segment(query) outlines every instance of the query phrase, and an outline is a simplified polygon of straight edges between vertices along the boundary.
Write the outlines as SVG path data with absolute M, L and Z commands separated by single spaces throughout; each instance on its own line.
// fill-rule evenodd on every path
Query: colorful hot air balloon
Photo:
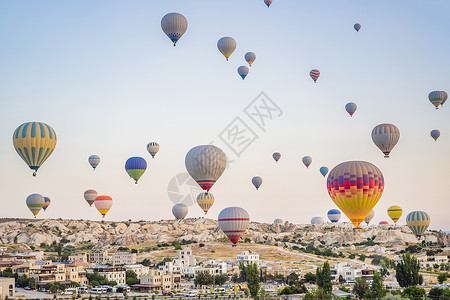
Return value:
M 100 161 L 100 157 L 97 155 L 91 155 L 88 159 L 89 164 L 91 165 L 94 170 L 95 170 L 98 165 L 99 165 Z
M 370 222 L 373 219 L 374 215 L 374 210 L 372 209 L 366 217 L 365 216 L 364 223 L 365 221 L 368 226 Z
M 185 204 L 181 203 L 180 203 L 173 205 L 172 212 L 173 214 L 177 220 L 184 219 L 186 216 L 188 212 L 188 208 Z
M 237 71 L 239 75 L 240 75 L 243 80 L 245 79 L 249 72 L 249 68 L 246 66 L 242 66 L 238 67 Z
M 309 167 L 309 166 L 312 162 L 312 158 L 309 156 L 304 156 L 302 159 L 302 161 L 307 168 Z
M 49 206 L 51 202 L 50 198 L 46 197 L 44 197 L 44 201 L 45 201 L 43 206 L 42 209 L 44 209 L 45 212 L 46 210 Z
M 351 102 L 350 102 L 345 105 L 345 109 L 350 115 L 351 117 L 357 109 L 357 105 L 355 103 Z
M 36 216 L 45 204 L 45 200 L 43 196 L 39 194 L 30 194 L 26 199 L 26 204 L 30 210 L 33 214 L 36 219 Z
M 316 69 L 312 69 L 310 72 L 310 76 L 314 81 L 315 84 L 320 75 L 320 71 Z
M 248 63 L 250 67 L 251 67 L 251 66 L 255 60 L 256 58 L 256 54 L 252 52 L 247 52 L 244 57 L 245 59 Z
M 321 217 L 314 217 L 311 219 L 311 223 L 312 225 L 316 225 L 323 224 L 324 223 L 324 219 Z
M 224 171 L 227 163 L 227 160 L 224 152 L 218 147 L 211 145 L 201 145 L 190 149 L 186 156 L 185 161 L 186 169 L 191 176 L 200 186 L 204 190 L 209 191 L 210 189 L 220 177 Z
M 447 92 L 443 91 L 440 91 L 444 93 L 444 97 L 443 100 L 441 104 L 442 107 L 443 105 L 446 101 L 448 99 L 448 95 Z
M 434 105 L 437 110 L 440 104 L 441 105 L 444 101 L 445 103 L 444 98 L 446 98 L 446 92 L 442 91 L 433 91 L 429 93 L 428 97 L 430 102 Z
M 214 203 L 215 200 L 213 195 L 211 193 L 201 192 L 197 197 L 197 202 L 201 209 L 207 214 L 208 210 L 211 208 Z
M 264 3 L 268 6 L 266 7 L 270 7 L 271 3 L 272 5 L 272 0 L 264 0 Z
M 273 223 L 276 224 L 282 224 L 283 222 L 283 220 L 279 218 L 275 219 Z
M 245 233 L 249 225 L 250 219 L 248 214 L 243 208 L 237 207 L 229 207 L 222 210 L 219 215 L 218 220 L 219 226 L 224 233 L 229 239 L 233 244 L 234 247 L 239 239 L 241 235 Z
M 84 197 L 87 202 L 91 207 L 98 195 L 96 191 L 91 189 L 84 191 Z
M 162 18 L 161 23 L 161 27 L 164 32 L 170 39 L 173 43 L 175 47 L 178 40 L 179 40 L 186 31 L 188 26 L 187 19 L 182 15 L 178 13 L 168 13 Z
M 406 223 L 413 233 L 420 238 L 422 234 L 426 231 L 430 223 L 430 219 L 429 215 L 425 212 L 421 211 L 414 211 L 410 213 L 409 213 L 406 218 Z
M 362 26 L 358 23 L 357 23 L 355 25 L 354 23 L 354 28 L 358 33 L 359 31 L 361 27 Z
M 225 57 L 228 62 L 228 59 L 234 51 L 236 47 L 236 41 L 231 37 L 223 37 L 218 41 L 217 45 L 218 49 Z
M 281 154 L 278 152 L 274 152 L 272 156 L 275 161 L 278 162 L 281 157 Z
M 341 217 L 341 212 L 337 209 L 332 209 L 328 211 L 327 215 L 329 219 L 332 223 L 335 223 L 339 221 Z
M 400 206 L 392 205 L 394 206 L 390 206 L 387 211 L 388 215 L 392 220 L 394 223 L 395 225 L 401 216 L 402 214 L 402 209 Z
M 13 135 L 13 144 L 18 154 L 34 172 L 32 176 L 36 176 L 36 173 L 40 167 L 52 153 L 55 148 L 57 140 L 55 132 L 49 125 L 39 122 L 29 122 L 21 125 L 16 129 Z
M 333 201 L 346 215 L 356 228 L 362 222 L 379 200 L 384 190 L 384 177 L 380 170 L 374 165 L 368 162 L 360 161 L 348 161 L 340 164 L 333 168 L 328 176 L 327 183 L 328 193 Z
M 440 136 L 440 131 L 436 129 L 434 130 L 432 130 L 430 134 L 431 134 L 431 136 L 436 142 L 437 140 Z
M 146 160 L 141 157 L 131 157 L 126 161 L 125 168 L 127 173 L 135 180 L 135 184 L 137 184 L 139 179 L 144 173 L 146 171 L 147 165 Z
M 319 169 L 320 172 L 323 176 L 324 177 L 326 176 L 329 170 L 327 167 L 324 166 Z
M 386 221 L 381 221 L 380 220 L 379 225 L 388 225 L 390 224 Z
M 95 206 L 100 213 L 102 214 L 103 218 L 104 218 L 106 214 L 111 208 L 113 204 L 113 201 L 111 197 L 106 195 L 101 195 L 97 197 L 96 198 L 94 202 Z
M 147 150 L 151 155 L 153 159 L 159 150 L 159 144 L 155 142 L 151 142 L 147 144 Z
M 256 189 L 258 190 L 262 183 L 262 178 L 258 176 L 256 176 L 252 178 L 252 182 Z
M 394 124 L 380 124 L 375 127 L 372 131 L 372 139 L 376 146 L 385 154 L 385 158 L 389 158 L 390 153 L 397 143 L 400 137 L 400 133 L 398 128 Z

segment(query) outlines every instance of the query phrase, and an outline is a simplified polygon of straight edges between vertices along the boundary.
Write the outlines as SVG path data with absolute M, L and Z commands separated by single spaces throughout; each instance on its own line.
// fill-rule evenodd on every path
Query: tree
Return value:
M 356 281 L 353 288 L 353 292 L 357 295 L 359 299 L 363 299 L 364 296 L 368 293 L 370 289 L 369 285 L 364 277 L 358 277 L 360 278 L 356 278 Z
M 439 288 L 431 288 L 428 294 L 428 297 L 434 300 L 439 300 L 439 299 L 442 294 L 443 290 Z
M 448 288 L 444 290 L 443 290 L 441 295 L 439 299 L 440 300 L 450 300 L 450 289 Z
M 260 289 L 260 284 L 258 268 L 256 264 L 257 263 L 250 263 L 247 267 L 247 283 L 249 291 L 252 297 L 252 298 L 256 298 Z
M 240 282 L 245 282 L 247 279 L 247 266 L 242 262 L 240 262 L 239 267 L 240 273 L 240 277 L 239 275 Z
M 292 273 L 288 275 L 287 280 L 287 284 L 290 285 L 295 285 L 297 284 L 299 279 L 298 275 L 294 272 L 292 272 Z
M 408 287 L 403 291 L 402 296 L 403 297 L 409 298 L 411 300 L 422 300 L 426 293 L 425 290 L 416 286 L 411 286 L 409 287 Z
M 330 269 L 330 265 L 329 264 L 327 260 L 323 265 L 322 267 L 318 267 L 316 270 L 316 275 L 318 288 L 323 290 L 325 294 L 331 294 L 332 290 L 332 281 Z
M 224 285 L 227 281 L 228 280 L 228 276 L 225 274 L 216 274 L 218 275 L 214 275 L 214 279 L 213 282 L 218 285 L 220 286 Z
M 398 282 L 401 287 L 408 287 L 422 284 L 423 278 L 419 273 L 420 268 L 420 264 L 417 259 L 408 252 L 402 255 L 402 261 L 396 265 L 395 269 L 396 271 L 396 277 Z
M 127 272 L 126 270 L 126 281 L 127 285 L 132 286 L 130 285 L 138 284 L 140 282 L 136 273 L 132 270 L 128 270 Z
M 112 286 L 116 286 L 117 284 L 117 282 L 115 281 L 109 281 L 107 284 L 107 285 Z
M 195 278 L 194 281 L 195 285 L 199 286 L 208 285 L 212 284 L 213 282 L 211 274 L 207 271 L 201 271 L 197 273 Z
M 304 275 L 304 277 L 305 281 L 309 283 L 316 283 L 317 278 L 316 275 L 310 272 L 309 272 Z
M 440 284 L 444 283 L 447 279 L 447 274 L 445 273 L 440 273 L 437 278 L 437 279 Z
M 145 266 L 150 266 L 151 264 L 151 263 L 150 259 L 146 258 L 140 263 Z
M 372 284 L 370 289 L 369 298 L 374 299 L 380 299 L 384 297 L 386 295 L 387 291 L 384 286 L 383 283 L 383 281 L 381 275 L 377 272 L 375 272 L 373 278 Z

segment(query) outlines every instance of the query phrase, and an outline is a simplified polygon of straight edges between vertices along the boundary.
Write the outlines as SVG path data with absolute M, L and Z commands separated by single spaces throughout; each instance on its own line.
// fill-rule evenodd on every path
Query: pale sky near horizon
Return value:
M 0 180 L 3 196 L 0 217 L 29 218 L 33 216 L 24 203 L 31 192 L 51 197 L 52 202 L 47 211 L 39 213 L 38 218 L 67 218 L 101 220 L 101 215 L 93 208 L 89 208 L 83 197 L 84 191 L 91 188 L 114 198 L 114 205 L 104 220 L 155 220 L 172 218 L 172 203 L 168 197 L 168 183 L 175 175 L 186 172 L 183 159 L 191 147 L 212 142 L 225 151 L 232 162 L 212 190 L 217 201 L 206 216 L 216 219 L 222 209 L 229 206 L 242 206 L 254 221 L 271 222 L 277 217 L 295 223 L 309 223 L 313 216 L 326 217 L 327 210 L 336 207 L 326 192 L 326 181 L 317 170 L 322 166 L 332 167 L 347 160 L 366 160 L 379 167 L 385 178 L 385 191 L 375 209 L 374 224 L 384 220 L 392 222 L 385 212 L 390 205 L 400 205 L 405 212 L 397 224 L 404 225 L 407 213 L 414 210 L 427 211 L 431 218 L 431 229 L 450 230 L 450 196 L 446 185 L 450 183 L 450 103 L 436 111 L 426 96 L 433 90 L 450 90 L 450 24 L 448 17 L 450 2 L 446 0 L 418 1 L 313 1 L 275 0 L 269 9 L 262 0 L 240 1 L 184 1 L 178 0 L 154 1 L 81 1 L 0 1 L 0 93 L 2 105 L 0 112 Z M 12 133 L 21 123 L 38 120 L 51 125 L 57 133 L 58 141 L 55 151 L 40 169 L 36 178 L 15 151 L 12 142 Z M 237 116 L 259 136 L 239 157 L 218 137 Z M 243 111 L 263 91 L 283 111 L 261 129 Z M 371 140 L 372 127 L 385 122 L 395 124 L 401 131 L 400 140 L 387 160 Z M 160 28 L 161 17 L 170 12 L 179 12 L 188 19 L 188 29 L 175 48 Z M 124 169 L 126 158 L 140 155 L 148 161 L 148 169 L 135 186 Z M 216 48 L 217 39 L 231 35 L 238 43 L 228 63 Z M 244 82 L 237 73 L 237 67 L 245 64 L 244 53 L 254 51 L 257 57 Z M 147 153 L 146 144 L 157 140 L 161 148 L 155 159 Z M 97 170 L 93 172 L 86 159 L 92 154 L 98 154 L 102 160 Z M 358 109 L 352 119 L 343 108 L 350 100 L 358 104 Z M 256 191 L 250 179 L 257 174 L 264 179 L 260 190 Z M 315 85 L 309 76 L 309 70 L 318 68 L 322 74 Z M 201 209 L 194 204 L 187 217 L 203 217 Z M 305 154 L 313 157 L 312 165 L 307 169 L 300 161 Z M 442 135 L 436 143 L 430 136 L 431 129 L 439 129 Z M 275 150 L 283 155 L 277 165 L 271 157 Z M 355 22 L 363 26 L 358 34 L 353 28 Z

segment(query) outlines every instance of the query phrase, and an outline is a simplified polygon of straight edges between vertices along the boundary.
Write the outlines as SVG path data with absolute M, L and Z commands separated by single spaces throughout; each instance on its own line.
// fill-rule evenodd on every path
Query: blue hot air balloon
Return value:
M 146 160 L 141 157 L 131 157 L 126 161 L 125 168 L 130 177 L 134 179 L 136 184 L 138 184 L 137 183 L 139 179 L 144 173 L 146 171 L 147 165 Z
M 359 23 L 355 23 L 357 24 L 354 24 L 354 28 L 358 33 L 361 28 L 361 25 Z
M 324 177 L 326 176 L 329 170 L 327 167 L 324 166 L 319 169 L 320 172 L 323 176 Z
M 337 209 L 332 209 L 328 211 L 327 215 L 329 219 L 332 223 L 334 223 L 338 222 L 341 217 L 341 212 Z

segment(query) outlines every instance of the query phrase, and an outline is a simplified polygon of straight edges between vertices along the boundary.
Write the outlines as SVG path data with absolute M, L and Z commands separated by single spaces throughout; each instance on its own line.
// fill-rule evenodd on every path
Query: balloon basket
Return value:
M 353 228 L 354 232 L 361 232 L 364 230 L 360 227 L 357 227 Z

